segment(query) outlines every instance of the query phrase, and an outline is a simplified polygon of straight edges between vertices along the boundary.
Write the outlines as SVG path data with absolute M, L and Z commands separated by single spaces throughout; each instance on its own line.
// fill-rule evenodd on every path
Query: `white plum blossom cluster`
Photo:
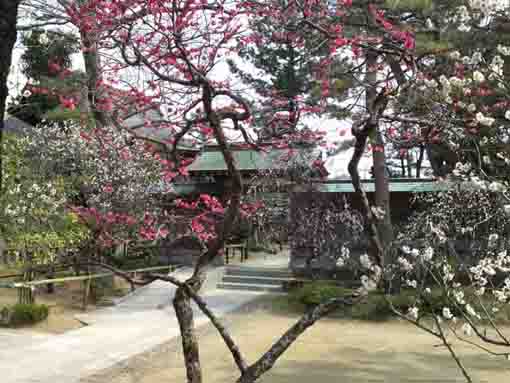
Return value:
M 487 15 L 488 15 L 496 11 L 504 9 L 505 5 L 505 1 L 497 0 L 470 0 L 469 2 L 473 10 L 477 10 L 481 12 L 482 14 Z
M 65 180 L 66 197 L 64 201 L 98 234 L 97 239 L 102 246 L 108 247 L 125 240 L 152 239 L 162 230 L 155 229 L 166 217 L 162 212 L 162 207 L 155 202 L 155 195 L 172 190 L 170 183 L 163 180 L 165 161 L 154 147 L 147 147 L 145 142 L 134 139 L 126 130 L 118 131 L 113 127 L 96 128 L 84 127 L 73 121 L 62 123 L 43 122 L 42 127 L 36 127 L 29 137 L 27 148 L 28 155 L 38 159 L 41 177 L 48 179 L 59 177 Z
M 429 246 L 424 249 L 411 248 L 405 244 L 401 249 L 403 255 L 397 258 L 397 266 L 399 271 L 401 272 L 405 279 L 404 281 L 406 285 L 416 289 L 418 282 L 414 278 L 410 279 L 406 277 L 411 274 L 419 265 L 419 268 L 423 267 L 432 261 L 434 257 L 434 249 Z
M 492 15 L 496 12 L 502 10 L 505 6 L 505 2 L 500 0 L 470 0 L 469 3 L 470 9 L 465 5 L 460 6 L 457 8 L 456 21 L 457 22 L 459 31 L 466 32 L 471 30 L 471 24 L 474 18 L 478 18 L 480 13 L 483 17 L 488 17 Z
M 510 47 L 508 46 L 504 46 L 500 44 L 498 44 L 497 49 L 498 53 L 499 53 L 504 56 L 510 56 Z
M 27 149 L 29 145 L 29 139 L 11 136 L 4 138 L 4 164 L 7 165 L 2 173 L 2 183 L 5 191 L 0 198 L 0 223 L 9 235 L 14 236 L 21 232 L 33 232 L 37 228 L 46 227 L 54 221 L 58 221 L 63 214 L 66 201 L 66 195 L 59 179 L 47 179 L 41 170 L 41 162 L 27 157 Z
M 369 275 L 363 274 L 360 279 L 363 288 L 369 291 L 375 290 L 377 288 L 377 284 L 381 276 L 383 271 L 379 265 L 373 263 L 368 254 L 364 254 L 360 256 L 360 264 L 363 269 L 369 270 Z
M 479 296 L 484 295 L 487 291 L 489 286 L 492 286 L 491 291 L 499 303 L 507 303 L 510 297 L 510 270 L 510 257 L 507 249 L 496 252 L 489 252 L 490 256 L 479 260 L 479 261 L 476 265 L 471 267 L 470 271 L 473 276 L 474 285 Z M 490 282 L 499 272 L 502 275 L 508 275 L 497 286 L 493 286 Z M 492 241 L 498 240 L 493 237 Z
M 456 18 L 459 25 L 458 28 L 461 31 L 469 31 L 470 29 L 469 22 L 470 22 L 472 18 L 467 8 L 464 4 L 457 9 L 457 16 Z
M 484 115 L 482 112 L 478 112 L 475 117 L 477 122 L 481 125 L 484 126 L 490 127 L 491 126 L 496 122 L 495 118 L 488 116 Z
M 447 148 L 451 157 L 442 157 L 449 165 L 443 178 L 446 191 L 417 196 L 419 209 L 415 210 L 409 222 L 397 235 L 398 254 L 393 260 L 394 277 L 405 286 L 414 290 L 416 300 L 404 313 L 413 320 L 430 317 L 440 322 L 441 326 L 470 335 L 476 334 L 481 342 L 487 342 L 483 328 L 498 318 L 497 313 L 510 302 L 510 193 L 510 157 L 506 148 L 510 140 L 510 113 L 508 75 L 505 63 L 510 55 L 510 47 L 496 43 L 482 48 L 467 44 L 448 54 L 445 67 L 432 60 L 417 82 L 420 100 L 430 105 L 428 111 L 420 112 L 419 119 L 434 121 L 437 136 L 431 135 L 431 142 Z M 501 9 L 502 1 L 470 1 L 471 5 L 458 7 L 453 27 L 467 31 L 476 26 L 498 24 L 508 17 L 508 10 L 491 19 L 490 14 Z M 441 299 L 439 306 L 435 304 L 438 293 Z M 422 248 L 433 250 L 426 255 Z
M 106 128 L 100 132 L 86 132 L 78 124 L 68 123 L 64 129 L 61 125 L 46 122 L 44 129 L 37 129 L 31 137 L 29 147 L 33 152 L 37 153 L 49 172 L 59 172 L 68 176 L 84 186 L 83 190 L 89 206 L 93 206 L 102 211 L 113 210 L 128 210 L 132 208 L 143 208 L 152 194 L 152 189 L 161 179 L 162 165 L 144 149 L 144 143 L 136 140 L 126 131 L 118 131 L 114 128 Z M 171 189 L 169 185 L 163 185 L 162 191 Z
M 466 113 L 465 117 L 470 119 L 476 124 L 481 127 L 493 127 L 498 120 L 496 116 L 488 114 L 487 109 L 482 105 L 478 105 L 480 87 L 486 87 L 489 80 L 497 88 L 501 90 L 506 88 L 503 74 L 504 60 L 500 54 L 493 55 L 489 62 L 486 61 L 481 51 L 477 50 L 470 56 L 461 56 L 460 52 L 456 51 L 449 54 L 450 59 L 454 61 L 458 61 L 464 68 L 463 74 L 456 73 L 455 75 L 448 77 L 443 74 L 437 80 L 425 77 L 418 80 L 417 84 L 418 88 L 428 97 L 436 102 L 454 105 L 458 113 Z M 464 136 L 464 123 L 452 128 L 454 138 Z M 508 53 L 506 47 L 500 46 L 500 52 Z M 497 138 L 496 135 L 490 139 L 495 142 Z M 505 130 L 504 125 L 497 129 Z M 504 115 L 509 118 L 510 113 Z M 500 138 L 502 142 L 504 133 Z
M 341 253 L 336 262 L 336 266 L 340 268 L 345 266 L 350 257 L 350 251 L 348 247 L 344 246 L 342 246 L 341 251 Z

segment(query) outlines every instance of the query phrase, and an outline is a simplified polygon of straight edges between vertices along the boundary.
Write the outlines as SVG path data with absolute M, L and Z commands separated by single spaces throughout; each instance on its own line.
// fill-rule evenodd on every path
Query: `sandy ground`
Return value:
M 438 347 L 435 339 L 404 323 L 397 321 L 378 323 L 351 321 L 336 319 L 325 319 L 314 326 L 299 338 L 270 371 L 258 381 L 263 382 L 280 383 L 307 382 L 328 383 L 347 382 L 352 383 L 385 382 L 464 382 L 463 378 L 444 347 Z M 179 338 L 85 379 L 81 383 L 169 383 L 186 381 Z M 284 314 L 271 309 L 271 301 L 266 298 L 229 316 L 225 321 L 249 361 L 254 362 L 297 319 L 297 315 Z M 215 331 L 208 325 L 199 329 L 204 381 L 215 383 L 235 382 L 239 375 L 230 354 Z M 465 364 L 476 379 L 481 382 L 510 382 L 510 363 L 505 359 L 498 359 L 462 345 L 457 345 Z
M 27 331 L 54 334 L 59 334 L 70 330 L 79 328 L 84 325 L 74 317 L 75 315 L 85 313 L 82 309 L 82 304 L 83 284 L 80 282 L 68 282 L 68 283 L 56 285 L 54 294 L 47 294 L 45 286 L 39 287 L 36 293 L 36 303 L 45 304 L 49 307 L 49 315 L 47 319 L 34 325 L 15 329 L 18 331 Z M 16 304 L 17 300 L 17 293 L 16 289 L 8 288 L 0 288 L 0 308 L 6 305 Z M 130 290 L 128 284 L 120 278 L 115 278 L 115 288 L 118 295 L 122 292 L 126 293 Z M 87 312 L 95 311 L 97 307 L 91 302 L 87 307 Z

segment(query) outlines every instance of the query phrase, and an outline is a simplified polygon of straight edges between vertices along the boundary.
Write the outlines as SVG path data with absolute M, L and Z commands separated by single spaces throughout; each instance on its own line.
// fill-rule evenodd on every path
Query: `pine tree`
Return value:
M 79 51 L 78 40 L 71 34 L 54 31 L 46 31 L 42 29 L 34 29 L 22 35 L 22 43 L 26 48 L 21 57 L 21 72 L 27 77 L 28 81 L 21 93 L 9 106 L 8 113 L 34 126 L 42 121 L 47 112 L 55 108 L 59 105 L 58 95 L 75 88 L 75 84 L 81 77 L 79 73 L 71 71 L 72 62 L 71 55 Z
M 252 71 L 242 68 L 233 60 L 228 61 L 231 71 L 235 74 L 246 84 L 256 91 L 257 97 L 261 99 L 260 103 L 254 102 L 254 122 L 258 128 L 259 140 L 263 141 L 281 137 L 285 134 L 293 133 L 305 128 L 300 118 L 300 109 L 310 107 L 319 107 L 323 85 L 320 78 L 322 59 L 329 57 L 329 47 L 325 42 L 324 36 L 314 31 L 303 34 L 297 22 L 300 18 L 299 14 L 289 9 L 287 16 L 279 25 L 265 16 L 250 20 L 250 27 L 253 31 L 254 40 L 272 41 L 272 44 L 246 44 L 238 53 L 240 58 L 254 67 L 257 73 L 253 75 Z M 332 96 L 340 100 L 351 82 L 349 78 L 339 75 L 349 66 L 346 59 L 336 59 L 332 64 L 338 76 L 329 76 L 327 88 L 332 90 Z M 326 112 L 338 117 L 344 117 L 347 113 L 336 103 L 328 103 Z M 288 0 L 275 0 L 277 7 L 288 7 L 290 3 Z

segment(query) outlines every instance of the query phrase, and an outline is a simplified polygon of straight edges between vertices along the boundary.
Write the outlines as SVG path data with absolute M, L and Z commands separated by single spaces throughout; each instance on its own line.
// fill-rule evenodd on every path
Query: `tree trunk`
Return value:
M 375 181 L 375 203 L 376 207 L 384 211 L 384 217 L 378 221 L 378 227 L 380 235 L 381 244 L 385 252 L 388 245 L 391 241 L 393 237 L 393 233 L 390 212 L 390 201 L 389 184 L 386 169 L 385 158 L 385 147 L 379 124 L 372 128 L 376 130 L 373 133 L 374 141 L 372 144 L 377 149 L 373 151 L 373 174 Z M 370 116 L 379 112 L 375 109 L 375 99 L 377 95 L 376 87 L 377 77 L 377 71 L 376 67 L 377 61 L 377 54 L 373 52 L 368 51 L 366 55 L 367 59 L 367 73 L 365 78 L 366 86 L 366 103 Z
M 420 150 L 418 159 L 416 165 L 416 178 L 420 178 L 421 176 L 421 169 L 424 156 L 425 148 L 425 146 L 424 145 L 420 145 Z
M 17 24 L 18 9 L 20 0 L 0 0 L 0 87 L 0 193 L 2 192 L 3 168 L 2 160 L 3 154 L 3 134 L 6 102 L 8 94 L 7 80 L 12 60 L 12 52 L 17 36 L 16 24 Z
M 412 159 L 411 155 L 409 151 L 407 151 L 406 159 L 407 169 L 408 169 L 407 173 L 409 178 L 411 177 L 412 171 Z
M 190 300 L 183 287 L 179 287 L 176 292 L 174 297 L 173 304 L 179 324 L 181 336 L 183 352 L 187 375 L 187 383 L 202 383 L 202 376 L 199 352 L 199 346 L 195 330 L 194 318 Z

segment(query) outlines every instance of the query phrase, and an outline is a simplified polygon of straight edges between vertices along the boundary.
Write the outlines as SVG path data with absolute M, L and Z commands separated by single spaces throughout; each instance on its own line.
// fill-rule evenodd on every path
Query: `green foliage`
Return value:
M 406 10 L 425 10 L 430 9 L 433 5 L 433 0 L 386 0 L 385 5 L 389 8 L 393 9 Z
M 69 69 L 72 63 L 71 54 L 79 52 L 79 46 L 78 39 L 72 35 L 60 32 L 46 31 L 42 29 L 34 29 L 22 36 L 22 43 L 27 48 L 21 57 L 22 72 L 27 78 L 40 79 L 43 77 L 53 77 L 56 71 L 51 69 L 50 64 L 54 63 L 59 65 L 61 69 Z
M 28 232 L 22 231 L 8 240 L 8 247 L 20 251 L 27 249 L 34 251 L 34 257 L 41 262 L 45 262 L 53 259 L 59 249 L 70 248 L 74 248 L 88 237 L 88 230 L 84 225 L 80 224 L 72 213 L 67 213 L 61 217 L 61 221 L 58 223 L 59 229 L 58 231 L 40 229 Z
M 45 118 L 48 120 L 56 121 L 79 120 L 81 116 L 81 111 L 78 109 L 70 110 L 72 109 L 64 109 L 60 106 L 56 106 L 56 107 L 50 110 L 46 113 Z
M 345 318 L 376 321 L 387 320 L 396 317 L 389 302 L 400 312 L 405 313 L 416 303 L 416 290 L 403 290 L 398 294 L 387 296 L 381 292 L 371 292 L 364 301 L 351 307 L 345 307 L 338 310 L 335 315 Z M 328 300 L 352 294 L 352 289 L 345 288 L 328 281 L 308 282 L 302 287 L 290 292 L 288 300 L 294 309 L 301 309 L 319 304 Z M 441 315 L 443 307 L 447 306 L 451 306 L 440 290 L 433 290 L 427 297 L 427 312 Z
M 353 290 L 336 285 L 332 282 L 320 281 L 307 283 L 302 287 L 290 293 L 289 298 L 289 302 L 293 305 L 295 309 L 313 306 L 334 298 L 351 295 Z M 343 318 L 363 320 L 389 320 L 393 315 L 391 308 L 383 294 L 375 292 L 370 294 L 362 303 L 357 304 L 352 307 L 342 307 L 334 314 Z M 404 293 L 392 297 L 391 300 L 397 309 L 406 309 L 411 306 L 413 301 L 411 296 Z
M 74 246 L 87 237 L 88 231 L 86 227 L 79 223 L 74 215 L 66 211 L 65 205 L 69 192 L 65 177 L 56 176 L 48 178 L 40 167 L 40 161 L 31 157 L 26 148 L 28 138 L 22 138 L 12 135 L 5 135 L 3 143 L 2 182 L 6 192 L 0 195 L 0 230 L 7 243 L 8 247 L 19 251 L 36 249 L 36 261 L 44 262 L 54 256 L 55 249 Z
M 432 314 L 442 316 L 443 307 L 450 307 L 453 316 L 461 317 L 460 308 L 452 304 L 452 297 L 447 297 L 442 289 L 436 288 L 418 298 L 416 290 L 402 289 L 399 294 L 387 295 L 380 291 L 371 292 L 365 300 L 351 307 L 342 307 L 334 313 L 334 317 L 372 321 L 385 321 L 396 317 L 391 305 L 399 312 L 405 315 L 411 307 L 418 306 L 421 313 Z M 308 308 L 338 297 L 348 296 L 352 294 L 352 290 L 337 285 L 333 282 L 325 281 L 307 282 L 301 287 L 291 291 L 285 302 L 277 302 L 277 306 L 284 311 L 302 312 Z M 474 291 L 466 290 L 465 298 L 477 312 L 484 313 L 484 307 L 491 307 L 495 299 L 486 297 L 481 299 L 475 295 Z M 510 305 L 504 305 L 492 319 L 499 323 L 507 323 L 510 319 Z M 482 323 L 485 318 L 482 314 Z
M 426 53 L 438 53 L 443 51 L 447 53 L 446 51 L 452 47 L 450 42 L 446 40 L 437 40 L 432 37 L 430 33 L 416 33 L 416 50 L 418 54 Z
M 314 282 L 306 283 L 300 288 L 290 293 L 290 299 L 295 302 L 298 302 L 307 306 L 319 304 L 330 299 L 347 295 L 351 293 L 351 290 L 339 286 L 327 281 L 318 281 Z
M 22 35 L 22 43 L 26 48 L 21 57 L 21 72 L 29 79 L 29 83 L 21 94 L 8 106 L 8 113 L 34 126 L 41 122 L 46 112 L 56 108 L 59 104 L 58 98 L 51 94 L 50 90 L 58 89 L 60 94 L 66 94 L 76 89 L 76 83 L 82 79 L 83 75 L 71 72 L 62 77 L 64 70 L 68 72 L 72 64 L 71 54 L 79 52 L 79 42 L 72 34 L 36 29 Z M 44 94 L 32 92 L 36 88 L 45 89 L 50 91 Z
M 48 306 L 41 304 L 18 304 L 20 303 L 14 305 L 5 307 L 1 310 L 2 321 L 0 321 L 1 325 L 14 327 L 34 324 L 46 319 L 48 317 L 49 311 Z

